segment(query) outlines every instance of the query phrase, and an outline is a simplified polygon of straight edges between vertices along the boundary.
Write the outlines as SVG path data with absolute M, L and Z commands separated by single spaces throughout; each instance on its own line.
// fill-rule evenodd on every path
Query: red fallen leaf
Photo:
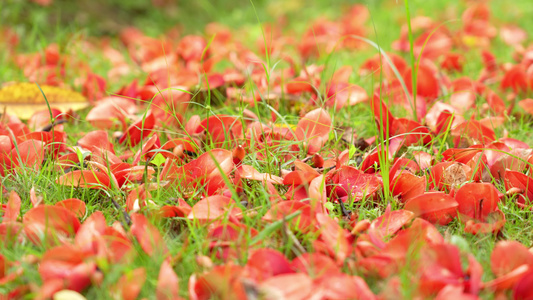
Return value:
M 417 73 L 417 94 L 429 100 L 433 100 L 439 96 L 439 84 L 434 71 L 426 64 L 421 64 L 417 66 L 416 75 Z M 411 94 L 413 94 L 412 86 L 412 72 L 410 67 L 402 76 L 408 89 Z
M 498 291 L 509 289 L 513 287 L 533 266 L 533 254 L 529 252 L 527 248 L 521 244 L 515 241 L 501 241 L 496 244 L 491 255 L 491 267 L 493 272 L 498 278 L 486 283 L 486 288 Z
M 204 131 L 208 132 L 215 146 L 221 146 L 225 142 L 234 140 L 242 135 L 242 124 L 239 118 L 231 116 L 225 115 L 216 115 L 205 119 L 201 122 L 199 127 L 196 129 L 195 133 L 200 133 Z
M 14 123 L 9 123 L 7 124 L 7 128 L 11 131 L 14 137 L 18 137 L 27 135 L 31 133 L 27 126 L 19 120 L 18 122 Z M 12 136 L 10 132 L 5 130 L 4 135 Z
M 526 112 L 532 115 L 533 115 L 533 99 L 528 98 L 523 100 L 522 100 L 518 102 L 518 105 Z
M 337 263 L 342 264 L 345 260 L 351 250 L 351 247 L 349 243 L 347 238 L 348 232 L 341 227 L 340 227 L 338 223 L 325 214 L 317 213 L 316 215 L 317 225 L 320 232 L 320 237 L 324 242 L 326 246 L 331 253 L 335 253 Z
M 3 279 L 5 277 L 6 273 L 6 260 L 4 256 L 2 255 L 0 255 L 0 279 Z
M 512 67 L 506 71 L 502 80 L 501 79 L 500 87 L 503 89 L 507 89 L 512 88 L 515 93 L 527 92 L 528 88 L 528 83 L 526 79 L 526 71 L 523 65 L 518 64 Z
M 138 85 L 138 80 L 134 79 L 130 84 L 122 86 L 118 91 L 114 93 L 115 95 L 119 96 L 123 96 L 128 99 L 133 99 L 137 97 L 139 88 Z M 122 59 L 122 57 L 116 52 L 112 50 L 108 50 L 107 54 L 108 53 L 112 53 L 117 55 L 115 56 L 119 56 L 117 59 Z M 103 50 L 106 51 L 107 49 Z
M 515 171 L 522 172 L 528 167 L 527 162 L 532 156 L 533 150 L 531 149 L 516 149 L 510 150 L 506 147 L 502 150 L 506 152 L 497 154 L 496 153 L 497 157 L 490 166 L 490 175 L 496 179 L 500 179 L 504 176 L 507 171 Z
M 414 212 L 415 216 L 419 216 L 427 220 L 432 223 L 437 223 L 441 225 L 445 225 L 449 223 L 456 214 L 456 210 L 458 206 L 457 201 L 449 195 L 442 192 L 428 192 L 412 199 L 405 204 L 405 209 Z
M 456 161 L 461 163 L 466 164 L 479 153 L 483 151 L 483 149 L 479 148 L 469 148 L 461 149 L 455 148 L 451 148 L 446 150 L 442 153 L 442 155 L 444 160 L 447 161 Z
M 373 293 L 363 279 L 358 276 L 351 276 L 344 274 L 337 274 L 339 275 L 327 276 L 322 277 L 314 282 L 314 285 L 317 285 L 316 289 L 308 299 L 318 300 L 321 299 L 343 299 L 366 300 L 378 299 Z
M 207 239 L 210 240 L 209 247 L 211 254 L 215 254 L 215 257 L 219 259 L 226 260 L 237 259 L 243 251 L 247 251 L 247 245 L 250 239 L 254 238 L 258 234 L 257 230 L 251 228 L 246 225 L 241 223 L 233 216 L 228 217 L 229 222 L 225 222 L 222 220 L 215 221 L 211 227 L 212 229 L 208 232 Z
M 398 176 L 402 173 L 404 173 L 404 172 L 413 174 L 419 172 L 421 169 L 416 160 L 412 159 L 408 159 L 404 157 L 400 157 L 395 159 L 393 164 L 390 168 L 389 175 L 389 181 L 392 185 L 392 180 L 393 178 Z
M 421 151 L 414 151 L 413 153 L 414 159 L 416 162 L 419 168 L 419 170 L 424 170 L 428 168 L 432 165 L 433 158 L 429 153 Z
M 233 151 L 232 149 L 233 161 L 236 166 L 240 166 L 246 155 L 246 151 L 242 145 L 237 145 L 239 146 L 234 147 Z
M 462 117 L 459 117 L 454 107 L 448 104 L 443 103 L 437 100 L 434 105 L 430 108 L 425 117 L 426 123 L 431 130 L 436 134 L 442 133 L 443 130 L 447 130 L 449 123 L 451 128 L 461 119 L 462 121 Z
M 112 152 L 111 151 L 95 147 L 94 146 L 91 150 L 90 161 L 96 162 L 100 164 L 105 166 L 110 165 L 114 165 L 120 163 L 122 163 L 122 159 L 118 157 Z
M 328 85 L 326 91 L 326 95 L 327 99 L 325 104 L 329 107 L 335 107 L 337 111 L 346 106 L 352 106 L 369 100 L 367 93 L 363 88 L 359 86 L 354 84 L 350 84 L 343 82 L 333 82 Z
M 17 148 L 12 149 L 10 155 L 12 159 L 13 166 L 17 167 L 30 167 L 35 169 L 39 169 L 44 159 L 44 151 L 45 143 L 34 139 L 30 139 L 19 144 Z
M 334 190 L 337 197 L 342 198 L 347 196 L 352 197 L 354 201 L 358 201 L 364 198 L 372 198 L 377 191 L 383 186 L 380 178 L 373 174 L 367 174 L 353 167 L 348 166 L 344 166 L 334 174 L 331 180 L 335 186 Z
M 507 191 L 513 188 L 517 188 L 526 196 L 526 200 L 522 197 L 517 198 L 517 205 L 523 208 L 524 207 L 532 203 L 533 195 L 533 178 L 530 177 L 520 172 L 514 171 L 506 171 L 504 177 L 504 181 L 505 187 Z
M 499 241 L 495 246 L 491 255 L 491 268 L 494 274 L 498 277 L 503 276 L 511 272 L 519 267 L 523 265 L 527 265 L 531 268 L 533 268 L 533 253 L 529 252 L 527 247 L 518 242 L 514 241 Z
M 149 182 L 153 178 L 153 174 L 155 174 L 155 171 L 153 167 L 138 166 L 134 166 L 129 168 L 122 170 L 114 172 L 113 173 L 117 181 L 119 187 L 122 187 L 125 183 L 132 182 L 137 182 L 141 181 L 146 177 Z
M 284 177 L 281 182 L 283 184 L 297 186 L 310 184 L 309 183 L 318 176 L 319 176 L 318 172 L 317 172 L 313 169 L 314 172 L 308 172 L 299 170 L 293 171 L 284 176 Z
M 467 91 L 460 91 L 452 93 L 450 99 L 450 104 L 455 108 L 456 108 L 459 114 L 463 114 L 468 110 L 472 108 L 475 105 L 476 95 L 473 91 L 469 90 L 465 90 Z
M 24 230 L 28 238 L 35 244 L 40 244 L 42 239 L 45 238 L 47 243 L 50 242 L 54 243 L 56 239 L 60 241 L 69 236 L 74 236 L 77 232 L 80 226 L 80 222 L 73 213 L 66 209 L 58 206 L 41 205 L 31 209 L 24 215 L 23 220 Z
M 451 34 L 445 26 L 435 28 L 429 28 L 418 37 L 414 43 L 414 49 L 416 57 L 422 56 L 423 58 L 427 58 L 432 60 L 451 51 L 453 46 L 453 42 Z
M 371 268 L 379 267 L 373 271 L 382 276 L 387 276 L 391 275 L 391 272 L 396 272 L 398 267 L 403 263 L 404 263 L 406 258 L 413 249 L 422 249 L 431 244 L 441 244 L 445 241 L 433 224 L 418 218 L 414 220 L 409 228 L 399 231 L 386 245 L 384 249 L 379 254 L 374 256 L 377 260 L 366 260 L 363 265 L 366 268 L 370 267 Z
M 283 254 L 276 250 L 272 249 L 257 249 L 249 256 L 245 271 L 250 275 L 248 276 L 260 282 L 272 277 L 277 276 L 281 274 L 294 273 L 290 263 Z
M 8 201 L 6 205 L 5 204 L 3 219 L 2 223 L 16 222 L 20 213 L 21 204 L 21 200 L 18 194 L 14 191 L 12 191 L 9 195 Z M 1 205 L 0 208 L 2 208 Z
M 293 273 L 291 274 L 284 274 L 269 278 L 260 284 L 260 290 L 264 292 L 268 298 L 272 297 L 276 298 L 289 300 L 308 299 L 314 293 L 313 282 L 309 276 L 303 273 Z
M 175 217 L 179 217 L 186 218 L 190 213 L 192 209 L 188 203 L 184 200 L 180 198 L 178 200 L 179 206 L 172 206 L 166 205 L 161 207 L 160 212 L 162 216 L 162 217 L 166 218 Z
M 213 194 L 216 190 L 225 185 L 223 176 L 228 176 L 234 165 L 231 151 L 220 149 L 213 149 L 198 157 L 198 158 L 178 168 L 173 165 L 171 161 L 167 161 L 161 173 L 161 180 L 170 180 L 175 182 L 179 182 L 182 186 L 192 185 L 193 189 L 199 186 L 205 186 L 208 194 L 209 195 Z
M 358 268 L 362 274 L 372 276 L 378 276 L 381 278 L 386 278 L 392 275 L 397 272 L 398 266 L 398 261 L 392 257 L 388 255 L 382 255 L 381 254 L 368 257 L 364 257 L 358 261 Z
M 98 251 L 99 244 L 97 241 L 104 232 L 107 226 L 105 218 L 102 212 L 96 211 L 89 216 L 80 227 L 76 235 L 75 240 L 75 246 L 85 253 L 97 253 Z
M 464 56 L 464 55 L 457 53 L 453 53 L 449 52 L 444 54 L 444 57 L 440 64 L 441 68 L 445 70 L 450 71 L 462 72 L 464 64 L 466 60 Z
M 360 68 L 359 72 L 361 76 L 365 76 L 371 74 L 379 78 L 381 69 L 383 69 L 383 73 L 388 81 L 392 80 L 397 79 L 392 67 L 391 64 L 397 69 L 400 74 L 402 74 L 406 71 L 408 67 L 407 63 L 402 56 L 394 53 L 387 53 L 387 55 L 390 59 L 390 63 L 382 54 L 377 54 L 371 58 L 366 61 Z
M 467 217 L 462 219 L 462 221 L 466 221 L 465 229 L 464 227 L 465 232 L 473 234 L 477 234 L 482 233 L 480 234 L 496 233 L 502 230 L 506 222 L 504 213 L 499 210 L 495 210 L 487 215 L 487 216 L 483 222 L 476 222 L 471 220 Z
M 168 150 L 173 152 L 173 154 L 179 156 L 177 149 L 180 152 L 187 151 L 197 153 L 200 148 L 196 141 L 193 139 L 187 138 L 176 138 L 168 141 L 163 145 L 161 147 L 162 150 Z M 167 152 L 163 151 L 159 153 L 165 157 L 165 158 L 170 157 L 175 157 Z
M 115 288 L 120 294 L 122 299 L 127 300 L 136 300 L 145 282 L 146 278 L 146 273 L 145 269 L 141 267 L 128 272 L 122 276 L 116 284 Z
M 132 225 L 130 231 L 136 238 L 139 243 L 144 251 L 150 256 L 156 253 L 166 254 L 167 248 L 165 243 L 158 229 L 148 221 L 144 215 L 138 213 L 134 213 L 131 217 L 132 221 Z
M 505 152 L 509 152 L 511 150 L 508 146 L 501 142 L 494 142 L 485 146 L 485 148 L 484 153 L 487 159 L 487 165 L 488 165 L 490 169 L 494 164 L 497 159 L 504 155 Z M 493 149 L 495 150 L 490 150 Z
M 191 211 L 188 216 L 188 219 L 203 222 L 209 222 L 226 215 L 228 213 L 233 216 L 241 213 L 241 209 L 237 207 L 235 202 L 230 198 L 222 196 L 210 196 L 199 201 L 193 206 Z
M 169 259 L 165 259 L 162 264 L 160 268 L 156 290 L 156 299 L 159 300 L 169 299 L 170 300 L 175 300 L 180 299 L 179 294 L 179 279 L 168 260 Z
M 109 137 L 107 131 L 103 130 L 95 130 L 97 131 L 92 131 L 84 135 L 84 137 L 78 140 L 77 144 L 83 148 L 91 150 L 95 147 L 106 150 L 111 151 L 113 154 L 114 152 L 113 144 L 109 141 Z
M 148 112 L 145 116 L 130 126 L 122 136 L 119 140 L 120 145 L 125 143 L 131 147 L 134 147 L 150 134 L 155 125 L 155 120 L 154 116 L 152 112 Z
M 398 151 L 404 144 L 404 139 L 398 136 L 389 138 L 388 142 L 388 146 L 386 150 L 384 149 L 386 145 L 381 144 L 372 152 L 366 156 L 361 164 L 360 169 L 366 173 L 375 173 L 380 166 L 380 159 L 383 158 L 390 160 L 395 156 Z
M 194 115 L 192 116 L 191 116 L 185 125 L 185 131 L 190 135 L 196 134 L 196 132 L 200 127 L 202 121 L 199 115 Z
M 296 77 L 298 78 L 295 78 L 291 81 L 285 84 L 285 89 L 288 94 L 298 94 L 303 92 L 316 93 L 316 92 L 312 84 L 307 81 L 309 80 L 301 77 Z
M 105 96 L 106 84 L 105 79 L 101 76 L 91 72 L 90 71 L 83 85 L 82 90 L 83 95 L 87 97 L 89 101 L 94 101 L 100 99 Z
M 69 198 L 71 199 L 66 199 L 58 202 L 54 205 L 57 206 L 63 207 L 65 208 L 73 213 L 79 218 L 83 218 L 86 214 L 87 211 L 85 202 L 75 198 Z
M 506 110 L 506 105 L 504 101 L 495 92 L 491 90 L 488 90 L 486 94 L 486 99 L 487 103 L 492 111 L 496 114 L 499 115 L 503 114 Z
M 510 138 L 500 138 L 499 141 L 503 143 L 507 146 L 512 150 L 519 149 L 530 149 L 529 145 L 526 143 L 522 141 L 520 141 L 516 139 Z
M 451 299 L 460 300 L 476 300 L 480 298 L 476 295 L 465 293 L 463 290 L 465 289 L 461 286 L 455 285 L 446 285 L 445 287 L 440 290 L 435 298 L 435 300 L 447 300 Z
M 110 261 L 114 263 L 123 262 L 132 256 L 129 255 L 135 250 L 132 243 L 126 236 L 126 234 L 120 226 L 120 230 L 114 227 L 107 227 L 102 235 L 102 237 L 106 245 L 109 250 L 106 254 L 108 255 Z
M 533 285 L 533 270 L 529 270 L 526 274 L 524 274 L 518 282 L 514 285 L 513 290 L 513 299 L 532 299 L 533 297 L 533 292 L 531 288 Z
M 508 273 L 502 276 L 485 283 L 484 285 L 485 289 L 493 291 L 498 292 L 504 291 L 510 289 L 526 274 L 531 270 L 531 267 L 527 265 L 522 265 Z
M 473 3 L 465 10 L 462 16 L 462 20 L 464 24 L 463 29 L 466 35 L 470 35 L 476 37 L 489 39 L 494 37 L 497 33 L 496 29 L 490 22 L 490 10 L 489 6 L 485 3 Z
M 131 211 L 137 211 L 142 208 L 146 207 L 147 203 L 146 200 L 149 196 L 149 193 L 146 192 L 145 187 L 144 185 L 140 185 L 129 193 L 126 199 L 126 211 L 130 212 Z
M 318 152 L 329 138 L 329 134 L 332 128 L 332 122 L 328 112 L 321 108 L 318 108 L 308 113 L 300 119 L 295 130 L 296 137 L 297 139 L 306 143 L 308 147 L 308 153 L 311 154 Z
M 459 142 L 461 137 L 471 139 L 476 143 L 487 144 L 494 141 L 496 138 L 495 134 L 493 130 L 481 124 L 479 121 L 471 119 L 460 124 L 452 129 L 452 134 L 458 137 L 455 142 L 457 146 Z
M 393 235 L 413 219 L 415 215 L 412 211 L 404 210 L 397 210 L 391 211 L 388 205 L 386 212 L 382 215 L 374 220 L 371 224 L 368 230 L 369 234 L 372 233 L 381 239 Z
M 229 264 L 214 267 L 210 272 L 202 274 L 193 274 L 190 278 L 188 288 L 190 299 L 195 300 L 207 300 L 213 298 L 243 300 L 248 299 L 243 284 L 240 279 L 242 272 L 242 267 Z
M 177 48 L 177 54 L 182 57 L 186 61 L 200 61 L 204 57 L 209 57 L 209 51 L 205 48 L 208 47 L 207 42 L 204 37 L 195 35 L 188 35 L 181 38 Z
M 424 298 L 437 293 L 443 288 L 448 285 L 459 285 L 463 283 L 464 277 L 464 273 L 462 269 L 459 249 L 454 245 L 444 243 L 442 244 L 431 244 L 421 249 L 420 254 L 420 258 L 421 264 L 420 269 L 419 290 Z
M 408 146 L 419 143 L 426 144 L 431 143 L 432 137 L 428 128 L 415 121 L 404 118 L 396 118 L 392 124 L 393 128 L 391 130 L 394 134 L 400 137 L 405 140 L 405 146 Z
M 527 40 L 528 36 L 527 32 L 521 28 L 515 25 L 505 25 L 507 26 L 502 26 L 500 29 L 500 36 L 503 41 L 508 45 L 512 46 L 513 45 L 518 45 L 522 43 L 526 40 Z
M 262 220 L 272 222 L 283 219 L 287 216 L 292 214 L 298 211 L 301 211 L 301 214 L 288 222 L 292 227 L 299 228 L 302 232 L 306 232 L 310 230 L 314 222 L 311 216 L 312 209 L 310 205 L 299 201 L 294 201 L 290 200 L 276 203 L 268 210 L 262 218 Z
M 385 103 L 380 99 L 379 94 L 375 93 L 372 98 L 372 100 L 370 103 L 374 118 L 378 126 L 378 131 L 382 134 L 384 138 L 389 138 L 394 129 L 391 127 L 394 121 L 394 117 L 390 112 Z
M 135 113 L 137 109 L 136 105 L 128 99 L 113 96 L 104 98 L 95 103 L 95 107 L 87 114 L 86 120 L 96 127 L 100 129 L 109 129 L 115 127 L 115 120 L 119 120 L 125 128 L 125 120 L 126 116 Z
M 155 95 L 152 101 L 151 108 L 157 123 L 163 126 L 176 125 L 180 123 L 181 121 L 178 116 L 181 116 L 186 110 L 190 101 L 191 97 L 189 93 L 185 92 L 188 89 L 185 87 L 178 86 L 174 87 L 171 87 L 160 92 Z
M 264 182 L 269 182 L 273 184 L 284 184 L 284 179 L 278 176 L 272 175 L 268 173 L 261 173 L 251 166 L 247 165 L 242 165 L 238 168 L 239 176 L 239 177 L 244 179 L 253 180 Z
M 320 175 L 311 181 L 308 187 L 308 195 L 310 199 L 310 203 L 313 212 L 317 212 L 326 213 L 325 205 L 327 201 L 327 188 L 325 185 L 325 175 Z
M 35 189 L 33 186 L 30 190 L 30 202 L 31 202 L 33 207 L 35 207 L 41 204 L 43 200 L 43 197 L 41 196 L 37 197 L 36 192 L 35 194 Z
M 111 188 L 111 182 L 109 176 L 106 174 L 101 172 L 89 170 L 75 170 L 59 177 L 56 181 L 59 184 L 63 185 L 76 187 L 80 188 L 103 189 L 107 189 Z
M 6 154 L 10 153 L 14 146 L 13 142 L 12 142 L 10 137 L 6 135 L 0 135 L 0 154 Z
M 457 190 L 455 194 L 455 199 L 458 203 L 457 211 L 461 214 L 480 221 L 484 221 L 490 213 L 495 211 L 498 207 L 499 197 L 498 191 L 491 183 L 467 183 Z
M 44 282 L 60 279 L 63 280 L 63 288 L 80 292 L 91 284 L 91 276 L 96 270 L 96 264 L 93 262 L 84 262 L 85 255 L 75 247 L 71 245 L 66 244 L 49 249 L 44 255 L 39 265 L 39 272 Z
M 323 254 L 315 252 L 313 253 L 307 253 L 307 252 L 293 259 L 291 263 L 291 269 L 297 272 L 303 272 L 315 278 L 332 275 L 336 274 L 341 273 L 340 269 L 332 258 Z
M 425 176 L 417 176 L 412 174 L 408 172 L 401 172 L 392 179 L 391 187 L 393 196 L 397 198 L 404 203 L 417 196 L 422 194 L 426 191 L 427 181 Z
M 343 66 L 336 69 L 336 70 L 331 77 L 331 82 L 333 83 L 344 82 L 348 82 L 351 75 L 354 69 L 350 66 Z
M 501 116 L 490 116 L 490 115 L 486 117 L 479 120 L 480 124 L 484 126 L 493 130 L 502 127 L 506 120 L 505 117 Z

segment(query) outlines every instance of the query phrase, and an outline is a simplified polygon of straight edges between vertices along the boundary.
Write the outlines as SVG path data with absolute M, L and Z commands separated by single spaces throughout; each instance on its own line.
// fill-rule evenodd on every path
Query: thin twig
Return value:
M 130 227 L 132 223 L 131 219 L 129 215 L 122 206 L 120 206 L 111 196 L 110 198 L 111 200 L 116 209 L 122 212 L 123 218 L 125 223 L 121 222 L 124 228 L 126 228 Z

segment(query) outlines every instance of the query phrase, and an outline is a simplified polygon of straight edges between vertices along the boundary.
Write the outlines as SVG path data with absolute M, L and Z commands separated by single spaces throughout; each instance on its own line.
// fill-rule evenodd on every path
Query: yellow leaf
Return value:
M 76 291 L 68 290 L 62 290 L 54 294 L 53 299 L 54 300 L 86 300 L 86 298 L 77 292 Z
M 46 98 L 43 96 L 36 83 L 22 82 L 9 83 L 0 88 L 0 112 L 2 112 L 5 106 L 6 112 L 22 119 L 29 119 L 35 112 L 48 109 L 46 102 L 47 100 L 51 108 L 56 108 L 62 111 L 66 111 L 70 109 L 75 110 L 82 109 L 90 104 L 83 95 L 75 91 L 65 88 L 46 85 L 41 85 L 41 88 Z

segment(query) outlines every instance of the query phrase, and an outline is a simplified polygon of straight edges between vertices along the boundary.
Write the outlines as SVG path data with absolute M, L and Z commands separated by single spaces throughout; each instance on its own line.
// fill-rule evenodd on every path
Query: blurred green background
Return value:
M 202 33 L 204 26 L 211 22 L 219 22 L 233 28 L 258 32 L 258 23 L 287 22 L 286 29 L 302 32 L 309 25 L 307 21 L 322 17 L 333 19 L 341 15 L 352 5 L 358 3 L 366 5 L 371 13 L 371 25 L 378 35 L 383 35 L 388 43 L 387 36 L 398 37 L 400 27 L 399 22 L 405 20 L 405 11 L 402 0 L 53 0 L 48 6 L 42 6 L 34 2 L 48 0 L 2 0 L 0 4 L 0 27 L 11 27 L 21 36 L 32 34 L 53 40 L 62 34 L 82 33 L 93 36 L 112 35 L 119 33 L 122 28 L 129 26 L 138 27 L 148 35 L 155 36 L 178 26 L 183 33 Z M 425 15 L 445 21 L 460 23 L 461 14 L 466 6 L 467 0 L 410 0 L 411 16 Z M 490 0 L 495 24 L 509 22 L 516 23 L 526 29 L 533 25 L 533 6 L 529 0 L 513 1 L 511 6 L 506 0 Z M 29 45 L 22 38 L 21 47 L 25 48 Z
M 54 0 L 47 6 L 42 6 L 33 1 L 48 1 L 46 0 L 0 0 L 0 30 L 8 28 L 16 33 L 20 40 L 15 52 L 22 53 L 41 51 L 52 43 L 57 43 L 61 48 L 79 37 L 93 37 L 115 36 L 123 29 L 129 26 L 137 27 L 149 36 L 158 37 L 172 29 L 177 29 L 180 35 L 191 34 L 205 35 L 204 30 L 206 24 L 213 22 L 221 23 L 231 28 L 236 41 L 245 45 L 256 51 L 261 45 L 256 42 L 262 40 L 262 26 L 269 24 L 283 24 L 282 29 L 286 35 L 298 41 L 311 24 L 319 18 L 335 20 L 347 12 L 353 4 L 364 4 L 370 12 L 370 18 L 365 24 L 367 38 L 378 43 L 385 51 L 390 51 L 392 42 L 400 37 L 401 24 L 405 24 L 406 16 L 403 0 Z M 468 0 L 409 0 L 411 18 L 419 16 L 428 16 L 445 24 L 451 29 L 462 27 L 461 16 L 468 4 Z M 533 6 L 530 1 L 513 1 L 511 6 L 506 0 L 490 0 L 492 23 L 498 27 L 503 24 L 515 24 L 527 30 L 533 27 Z M 367 51 L 345 53 L 341 51 L 335 57 L 341 65 L 351 64 L 355 67 L 377 52 L 370 47 Z M 22 79 L 20 72 L 13 68 L 8 54 L 0 52 L 0 82 Z M 512 49 L 496 38 L 492 50 L 501 62 L 512 61 Z M 480 56 L 476 55 L 469 59 L 465 72 L 478 73 L 480 65 Z M 104 63 L 92 56 L 86 59 L 98 74 L 105 74 L 107 68 L 96 66 Z M 117 48 L 121 49 L 117 41 L 112 41 Z

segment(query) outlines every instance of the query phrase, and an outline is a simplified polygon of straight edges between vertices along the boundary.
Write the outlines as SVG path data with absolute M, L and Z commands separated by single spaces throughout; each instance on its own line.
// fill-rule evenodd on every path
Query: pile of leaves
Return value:
M 533 47 L 526 46 L 527 32 L 515 26 L 493 27 L 489 7 L 485 2 L 471 2 L 462 14 L 462 26 L 453 30 L 428 17 L 412 18 L 413 45 L 406 26 L 392 46 L 394 52 L 379 52 L 356 69 L 342 65 L 328 78 L 322 75 L 326 65 L 309 63 L 324 53 L 371 48 L 366 36 L 369 13 L 365 6 L 355 5 L 336 21 L 317 19 L 301 37 L 287 36 L 277 25 L 267 27 L 254 52 L 222 25 L 209 23 L 203 35 L 180 35 L 174 31 L 158 38 L 150 38 L 134 27 L 123 30 L 118 47 L 105 40 L 79 40 L 79 49 L 88 56 L 99 55 L 113 66 L 105 76 L 96 74 L 85 61 L 51 43 L 44 52 L 21 54 L 15 51 L 18 38 L 9 28 L 1 41 L 29 81 L 44 86 L 66 89 L 69 81 L 91 104 L 82 112 L 57 107 L 41 108 L 23 122 L 15 114 L 2 114 L 0 129 L 0 170 L 2 185 L 0 275 L 1 298 L 65 299 L 102 289 L 119 299 L 136 299 L 142 295 L 162 299 L 393 299 L 405 298 L 472 299 L 492 294 L 499 298 L 530 299 L 533 295 L 533 251 L 519 241 L 505 240 L 507 210 L 531 211 L 533 204 L 532 150 L 526 142 L 510 137 L 501 127 L 512 115 L 533 113 L 532 99 L 525 98 L 533 89 Z M 360 106 L 375 120 L 376 136 L 359 136 L 352 130 L 341 130 L 335 122 L 335 114 Z M 490 259 L 481 263 L 465 246 L 463 237 L 449 234 L 451 228 L 462 234 L 491 241 Z M 480 53 L 484 63 L 477 78 L 461 77 L 466 53 Z M 514 49 L 514 63 L 500 63 L 489 49 L 497 37 Z M 353 84 L 353 74 L 375 78 L 373 87 Z M 221 104 L 238 108 L 239 114 L 215 113 Z M 51 186 L 72 197 L 58 200 L 48 194 Z M 1 96 L 2 102 L 17 102 L 17 92 Z M 280 111 L 291 112 L 299 116 L 293 124 Z M 397 117 L 393 111 L 404 111 L 408 117 Z M 406 58 L 411 50 L 415 60 L 410 64 Z M 133 74 L 148 74 L 134 79 L 124 79 Z M 272 61 L 284 62 L 277 68 Z

